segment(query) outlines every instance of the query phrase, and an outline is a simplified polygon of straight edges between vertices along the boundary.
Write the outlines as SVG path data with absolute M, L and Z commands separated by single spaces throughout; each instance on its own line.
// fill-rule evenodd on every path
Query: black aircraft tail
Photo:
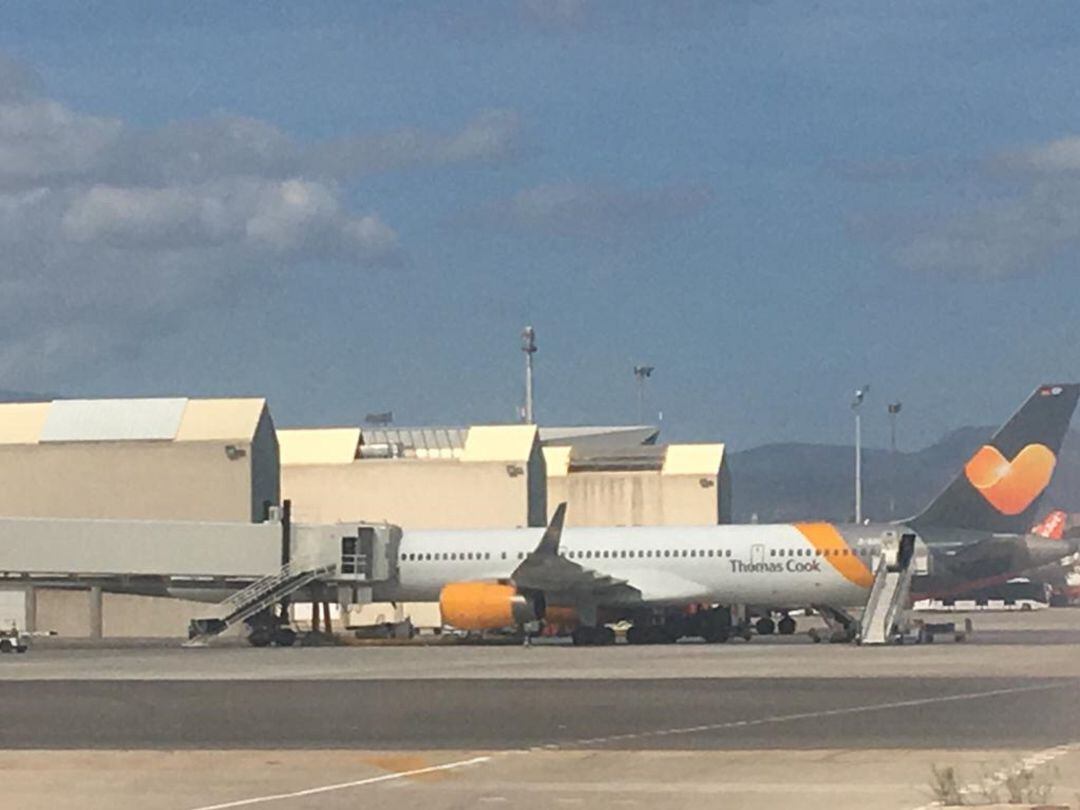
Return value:
M 1020 409 L 998 432 L 969 459 L 960 473 L 938 497 L 919 515 L 907 522 L 914 527 L 945 527 L 1019 534 L 1027 533 L 1034 523 L 1039 500 L 1051 481 L 1059 450 L 1080 396 L 1080 384 L 1051 384 L 1038 387 Z

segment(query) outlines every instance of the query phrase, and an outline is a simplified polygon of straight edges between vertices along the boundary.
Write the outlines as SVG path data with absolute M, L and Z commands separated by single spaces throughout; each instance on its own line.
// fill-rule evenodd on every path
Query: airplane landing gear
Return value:
M 780 635 L 791 635 L 795 633 L 796 629 L 796 622 L 789 614 L 784 614 L 777 624 L 777 630 Z
M 294 645 L 298 635 L 287 623 L 285 618 L 275 615 L 273 611 L 264 610 L 247 620 L 248 633 L 247 638 L 249 645 L 256 647 L 266 647 L 272 644 L 281 647 L 290 647 Z
M 773 634 L 776 629 L 776 624 L 769 616 L 759 618 L 755 624 L 755 629 L 759 635 L 765 636 Z
M 594 627 L 586 625 L 581 625 L 574 630 L 571 635 L 574 646 L 605 646 L 615 643 L 615 633 L 611 628 L 603 625 Z

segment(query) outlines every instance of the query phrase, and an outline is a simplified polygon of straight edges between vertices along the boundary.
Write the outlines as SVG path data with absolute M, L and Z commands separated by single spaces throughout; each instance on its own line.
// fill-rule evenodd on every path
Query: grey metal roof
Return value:
M 618 470 L 642 470 L 655 471 L 663 468 L 667 450 L 666 446 L 648 446 L 626 447 L 615 449 L 600 450 L 589 448 L 582 448 L 575 445 L 572 449 L 569 464 L 569 472 L 580 472 Z
M 392 427 L 380 428 L 363 427 L 361 431 L 361 446 L 386 445 L 399 448 L 404 455 L 451 457 L 459 455 L 464 446 L 468 428 L 458 427 Z
M 539 427 L 539 438 L 542 446 L 571 446 L 582 449 L 588 448 L 598 450 L 605 448 L 622 448 L 656 444 L 660 430 L 657 426 L 639 425 L 624 426 Z
M 158 399 L 61 400 L 53 401 L 49 409 L 39 438 L 41 442 L 163 440 L 171 440 L 175 438 L 188 402 L 187 398 L 162 398 Z

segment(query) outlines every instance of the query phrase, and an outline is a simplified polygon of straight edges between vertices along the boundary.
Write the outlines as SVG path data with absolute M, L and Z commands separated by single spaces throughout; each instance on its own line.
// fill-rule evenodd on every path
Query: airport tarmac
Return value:
M 516 807 L 591 806 L 670 808 L 696 807 L 914 808 L 930 803 L 930 765 L 958 767 L 965 783 L 1029 764 L 1057 786 L 1058 798 L 1075 803 L 1080 795 L 1080 609 L 980 615 L 972 641 L 874 649 L 810 643 L 800 637 L 658 647 L 574 648 L 553 643 L 531 647 L 366 647 L 259 650 L 233 646 L 189 650 L 155 644 L 126 645 L 121 649 L 43 644 L 25 656 L 5 656 L 0 666 L 0 779 L 20 808 L 141 808 L 181 810 L 258 806 L 292 808 L 392 807 L 434 809 L 508 804 Z

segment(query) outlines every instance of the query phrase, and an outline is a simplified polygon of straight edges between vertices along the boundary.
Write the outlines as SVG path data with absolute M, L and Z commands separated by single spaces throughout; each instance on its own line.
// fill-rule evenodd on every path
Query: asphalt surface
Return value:
M 753 679 L 494 680 L 402 681 L 391 680 L 199 682 L 177 681 L 24 681 L 5 683 L 0 691 L 0 749 L 302 748 L 412 750 L 455 749 L 505 750 L 549 746 L 561 749 L 700 750 L 849 748 L 971 748 L 1044 747 L 1074 740 L 1080 724 L 1080 679 L 822 679 L 759 678 Z
M 262 650 L 231 644 L 186 651 L 174 641 L 84 642 L 48 638 L 24 656 L 0 656 L 0 806 L 32 810 L 226 810 L 230 808 L 440 810 L 504 805 L 522 810 L 575 806 L 683 810 L 720 806 L 732 810 L 928 810 L 932 768 L 954 766 L 972 801 L 985 797 L 986 779 L 999 798 L 1008 775 L 1031 769 L 1065 805 L 1080 798 L 1080 609 L 976 616 L 977 632 L 969 642 L 867 649 L 846 645 L 813 645 L 804 637 L 757 639 L 748 644 L 581 648 L 549 643 L 531 647 L 360 647 Z

